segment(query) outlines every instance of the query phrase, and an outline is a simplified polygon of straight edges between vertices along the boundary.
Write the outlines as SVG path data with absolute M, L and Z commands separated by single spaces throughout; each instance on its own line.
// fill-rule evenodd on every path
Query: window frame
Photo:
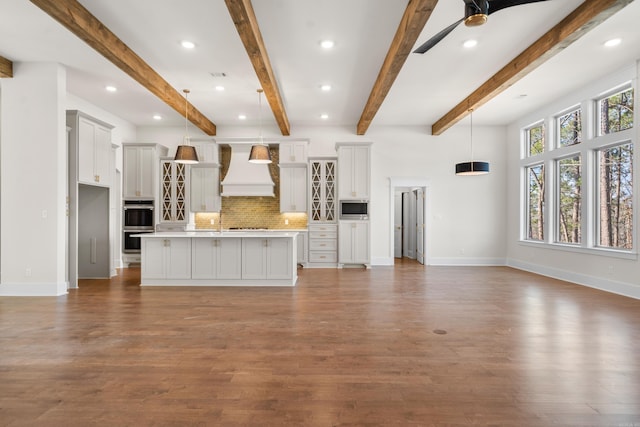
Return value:
M 638 239 L 640 224 L 639 218 L 640 194 L 638 165 L 640 160 L 638 141 L 640 130 L 640 119 L 637 81 L 632 77 L 618 75 L 616 79 L 608 79 L 586 88 L 572 103 L 570 99 L 562 99 L 555 103 L 556 107 L 552 112 L 550 107 L 520 127 L 520 233 L 519 244 L 538 247 L 542 246 L 563 251 L 594 254 L 603 256 L 627 259 L 637 259 L 640 246 Z M 599 229 L 598 150 L 631 142 L 633 153 L 633 215 L 632 248 L 628 249 L 599 246 Z M 559 170 L 560 160 L 580 156 L 582 181 L 581 186 L 581 206 L 580 243 L 560 242 L 560 177 Z M 600 111 L 599 104 L 601 100 L 632 88 L 634 98 L 633 102 L 634 114 L 632 127 L 621 131 L 600 135 Z M 528 168 L 541 163 L 545 166 L 545 188 L 543 241 L 530 239 L 528 234 L 529 224 L 529 197 Z M 560 117 L 578 109 L 581 109 L 581 142 L 573 145 L 560 146 Z M 545 131 L 544 151 L 540 154 L 530 155 L 530 130 L 541 124 L 549 131 Z M 604 89 L 599 92 L 592 87 Z

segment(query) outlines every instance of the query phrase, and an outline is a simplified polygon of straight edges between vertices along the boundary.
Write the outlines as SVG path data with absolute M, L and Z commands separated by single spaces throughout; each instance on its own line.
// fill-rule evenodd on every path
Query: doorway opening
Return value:
M 428 248 L 430 229 L 428 212 L 431 206 L 428 202 L 429 194 L 429 185 L 426 180 L 419 178 L 392 178 L 390 180 L 390 247 L 392 259 L 411 259 L 428 266 L 430 252 Z

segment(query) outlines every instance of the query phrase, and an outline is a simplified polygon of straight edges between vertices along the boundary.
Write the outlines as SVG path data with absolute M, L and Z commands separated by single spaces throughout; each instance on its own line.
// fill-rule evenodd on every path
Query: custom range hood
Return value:
M 268 164 L 259 164 L 248 162 L 252 144 L 240 143 L 231 143 L 231 157 L 229 167 L 225 177 L 222 183 L 222 191 L 221 196 L 225 197 L 240 196 L 264 196 L 275 197 L 274 190 L 274 183 L 271 177 Z

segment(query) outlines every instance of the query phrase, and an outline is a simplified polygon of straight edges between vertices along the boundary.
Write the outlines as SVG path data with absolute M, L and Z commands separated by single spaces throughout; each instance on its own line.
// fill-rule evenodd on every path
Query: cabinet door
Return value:
M 339 159 L 338 166 L 338 187 L 339 199 L 368 199 L 370 196 L 369 192 L 370 182 L 370 146 L 341 146 L 338 150 L 338 155 Z
M 310 197 L 309 206 L 309 223 L 330 222 L 336 221 L 336 166 L 337 162 L 334 160 L 312 160 L 310 163 L 309 184 Z
M 306 167 L 284 167 L 280 169 L 280 212 L 307 212 L 307 186 L 306 182 L 307 172 Z
M 166 279 L 191 279 L 191 239 L 187 238 L 173 238 L 165 240 L 169 243 L 165 246 L 166 256 L 165 260 L 166 264 Z
M 293 266 L 292 259 L 293 254 L 291 240 L 287 238 L 273 238 L 267 240 L 267 279 L 287 279 L 292 277 L 292 270 Z
M 307 141 L 289 141 L 285 142 L 281 142 L 279 145 L 279 164 L 306 164 L 308 159 L 307 153 L 308 151 L 308 145 Z
M 94 161 L 94 174 L 96 178 L 96 183 L 107 186 L 110 185 L 110 179 L 111 175 L 109 169 L 110 163 L 109 159 L 111 151 L 111 134 L 110 130 L 96 124 L 94 128 L 95 134 L 95 145 L 94 152 L 95 156 Z
M 268 239 L 254 238 L 242 238 L 242 279 L 266 279 L 266 248 L 268 243 Z
M 142 238 L 142 260 L 141 264 L 142 268 L 141 274 L 144 279 L 161 279 L 165 278 L 165 258 L 164 260 L 166 239 L 154 238 Z
M 219 240 L 211 238 L 192 238 L 192 279 L 216 279 L 216 265 Z
M 355 227 L 352 227 L 353 237 L 353 258 L 354 262 L 367 264 L 370 262 L 369 249 L 369 224 L 366 222 L 358 222 L 354 223 Z
M 94 173 L 95 150 L 94 135 L 94 128 L 96 124 L 80 116 L 78 124 L 78 181 L 89 184 L 96 184 L 96 177 Z
M 345 222 L 341 221 L 339 224 L 338 238 L 339 248 L 339 263 L 354 263 L 353 254 L 353 246 L 354 242 L 352 229 L 355 223 L 349 222 Z
M 216 261 L 217 267 L 216 277 L 219 279 L 240 279 L 242 276 L 242 238 L 224 238 L 218 240 L 217 255 Z
M 190 192 L 190 207 L 192 212 L 220 212 L 220 207 L 219 182 L 218 167 L 191 167 Z
M 138 181 L 137 188 L 138 193 L 137 197 L 154 198 L 156 190 L 155 186 L 156 178 L 156 164 L 157 160 L 155 147 L 138 147 L 138 168 L 137 177 Z
M 187 204 L 186 189 L 187 191 L 186 165 L 177 163 L 170 160 L 163 160 L 161 163 L 161 174 L 160 179 L 161 183 L 160 192 L 160 222 L 184 223 L 187 219 Z
M 138 147 L 129 147 L 125 146 L 123 149 L 123 197 L 135 197 L 139 196 L 138 180 L 139 178 L 139 153 L 140 151 Z

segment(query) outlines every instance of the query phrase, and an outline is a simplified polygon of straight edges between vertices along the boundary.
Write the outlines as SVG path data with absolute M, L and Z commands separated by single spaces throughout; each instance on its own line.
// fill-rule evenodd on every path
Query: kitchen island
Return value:
M 141 234 L 141 286 L 295 286 L 297 279 L 297 232 L 285 231 L 255 230 L 257 231 L 207 231 L 161 232 Z

